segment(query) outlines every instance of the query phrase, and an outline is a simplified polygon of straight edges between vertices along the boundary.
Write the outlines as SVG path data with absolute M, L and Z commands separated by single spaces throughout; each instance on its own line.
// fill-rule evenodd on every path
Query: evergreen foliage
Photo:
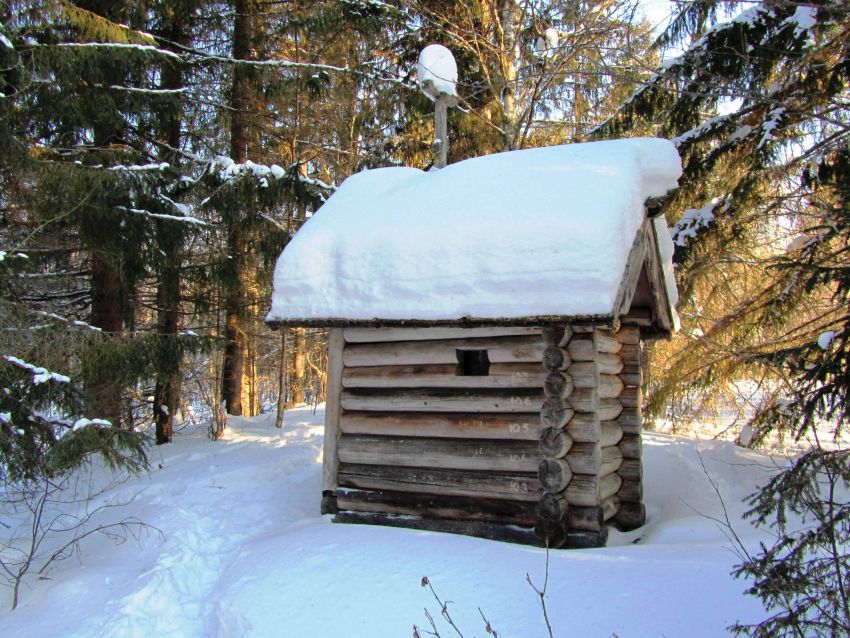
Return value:
M 684 161 L 682 187 L 664 209 L 674 228 L 684 330 L 671 347 L 656 350 L 659 373 L 652 380 L 651 408 L 656 414 L 678 396 L 691 396 L 694 418 L 724 404 L 738 382 L 748 383 L 754 404 L 755 443 L 779 426 L 796 436 L 812 426 L 814 417 L 833 420 L 840 430 L 846 419 L 847 374 L 848 272 L 844 266 L 850 245 L 847 203 L 848 96 L 850 35 L 847 3 L 838 1 L 749 4 L 708 0 L 686 4 L 660 42 L 679 43 L 690 35 L 692 42 L 681 55 L 666 62 L 597 133 L 607 135 L 648 130 L 674 140 Z M 829 348 L 820 347 L 829 334 Z
M 772 615 L 756 625 L 735 624 L 732 629 L 736 634 L 762 638 L 813 636 L 835 638 L 850 635 L 850 555 L 845 544 L 850 533 L 850 504 L 846 500 L 850 482 L 850 451 L 830 452 L 818 449 L 802 456 L 787 469 L 776 475 L 750 502 L 753 507 L 747 514 L 758 526 L 772 528 L 776 533 L 776 541 L 769 546 L 762 545 L 759 555 L 750 557 L 735 569 L 734 576 L 753 581 L 746 593 L 759 597 Z M 800 518 L 805 525 L 797 525 Z

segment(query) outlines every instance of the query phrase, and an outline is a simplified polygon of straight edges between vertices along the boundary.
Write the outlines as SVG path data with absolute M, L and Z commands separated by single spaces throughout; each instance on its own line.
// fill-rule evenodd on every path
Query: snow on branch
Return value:
M 50 45 L 40 44 L 37 43 L 37 46 L 47 47 L 50 46 L 68 48 L 89 48 L 104 49 L 127 50 L 134 50 L 162 55 L 176 60 L 183 61 L 183 56 L 158 47 L 147 45 L 124 43 L 93 42 L 79 43 L 67 42 Z
M 676 246 L 684 246 L 687 240 L 694 237 L 702 229 L 708 227 L 715 218 L 714 211 L 722 204 L 726 202 L 726 196 L 720 196 L 712 199 L 702 207 L 698 209 L 686 209 L 679 221 L 670 228 L 671 239 Z
M 29 371 L 33 374 L 32 379 L 32 383 L 36 385 L 50 381 L 65 383 L 70 383 L 71 379 L 64 375 L 50 371 L 45 368 L 33 365 L 19 358 L 9 355 L 3 355 L 3 359 L 16 366 Z
M 36 315 L 42 316 L 74 326 L 81 327 L 97 332 L 102 332 L 102 329 L 79 320 L 71 320 L 54 313 L 42 311 L 35 311 Z
M 116 206 L 116 209 L 131 213 L 140 215 L 152 218 L 183 222 L 203 226 L 210 226 L 207 222 L 195 217 L 187 216 L 172 215 L 163 213 L 155 213 L 147 210 L 120 206 Z

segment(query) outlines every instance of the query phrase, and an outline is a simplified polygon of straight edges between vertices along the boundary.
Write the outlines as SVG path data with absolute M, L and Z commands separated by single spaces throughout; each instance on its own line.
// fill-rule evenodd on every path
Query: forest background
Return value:
M 753 3 L 698 1 L 677 4 L 668 27 L 658 39 L 634 0 L 542 1 L 477 0 L 418 2 L 257 0 L 136 2 L 13 0 L 0 12 L 0 311 L 1 449 L 8 481 L 70 467 L 94 450 L 118 464 L 142 462 L 141 433 L 154 433 L 157 443 L 168 443 L 181 423 L 209 421 L 212 438 L 220 437 L 227 415 L 250 415 L 323 399 L 325 333 L 297 328 L 274 334 L 263 325 L 274 259 L 293 234 L 347 176 L 365 168 L 393 165 L 430 167 L 433 105 L 419 91 L 412 71 L 421 48 L 434 41 L 449 46 L 459 62 L 461 108 L 451 110 L 449 161 L 514 149 L 636 135 L 672 137 L 686 168 L 679 192 L 654 206 L 673 225 L 683 328 L 676 338 L 650 351 L 646 388 L 649 413 L 679 428 L 708 421 L 748 446 L 776 431 L 795 437 L 820 421 L 843 427 L 848 389 L 848 249 L 850 245 L 848 119 L 848 4 L 838 1 Z

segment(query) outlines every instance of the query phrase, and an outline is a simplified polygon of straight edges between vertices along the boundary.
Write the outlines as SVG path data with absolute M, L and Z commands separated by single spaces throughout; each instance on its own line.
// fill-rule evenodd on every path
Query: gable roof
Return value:
M 298 232 L 280 256 L 275 270 L 272 306 L 266 320 L 273 325 L 317 325 L 455 323 L 501 323 L 507 320 L 578 318 L 614 318 L 623 312 L 623 284 L 629 258 L 646 224 L 645 200 L 664 195 L 676 186 L 682 168 L 675 147 L 667 140 L 638 138 L 514 151 L 470 159 L 428 173 L 412 168 L 383 168 L 352 175 Z M 671 315 L 675 299 L 669 234 L 652 227 L 653 237 L 641 263 L 655 256 L 656 287 L 662 286 Z

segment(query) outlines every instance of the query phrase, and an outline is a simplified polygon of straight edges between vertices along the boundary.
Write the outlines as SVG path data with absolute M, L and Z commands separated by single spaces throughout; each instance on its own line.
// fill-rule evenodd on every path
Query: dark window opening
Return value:
M 488 357 L 487 350 L 456 350 L 458 365 L 456 371 L 456 376 L 487 376 L 489 373 L 490 362 Z

